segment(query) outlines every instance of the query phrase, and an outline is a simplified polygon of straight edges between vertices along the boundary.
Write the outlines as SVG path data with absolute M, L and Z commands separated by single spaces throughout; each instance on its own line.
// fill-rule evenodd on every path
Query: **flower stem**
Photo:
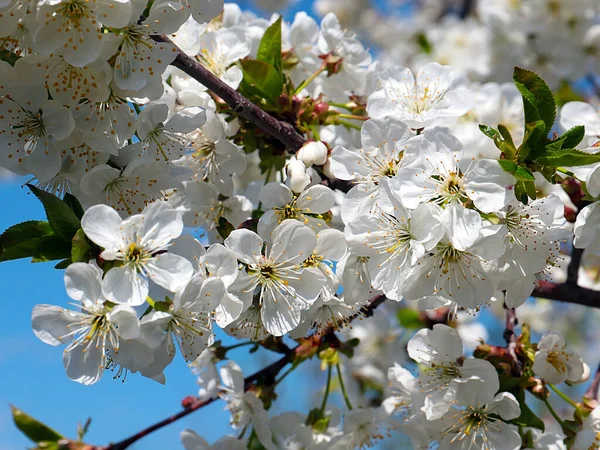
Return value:
M 343 120 L 338 120 L 338 123 L 350 128 L 355 128 L 353 129 L 361 130 L 361 127 L 357 125 L 347 121 Z
M 311 76 L 304 81 L 295 89 L 294 94 L 295 95 L 299 94 L 302 90 L 308 86 L 316 77 L 324 71 L 326 70 L 326 64 L 322 64 Z
M 365 116 L 361 116 L 352 114 L 339 113 L 338 117 L 348 119 L 365 121 L 369 120 L 369 117 Z
M 332 106 L 345 109 L 349 111 L 353 111 L 352 110 L 347 104 L 334 102 L 328 102 L 330 106 Z
M 544 399 L 543 401 L 551 414 L 558 423 L 564 430 L 565 425 L 563 421 L 558 415 L 547 399 Z
M 313 134 L 316 139 L 316 140 L 320 141 L 321 140 L 318 131 L 314 125 L 310 125 L 309 127 Z
M 577 409 L 578 407 L 577 403 L 575 402 L 565 394 L 553 385 L 552 384 L 548 384 L 551 390 L 552 390 L 562 399 L 570 405 Z
M 339 382 L 342 393 L 346 404 L 349 410 L 353 409 L 352 405 L 347 394 L 343 380 L 340 364 L 338 362 L 336 366 L 337 369 Z
M 332 366 L 328 364 L 327 380 L 326 385 L 325 392 L 321 406 L 320 413 L 321 411 L 321 415 L 323 415 L 325 410 L 330 390 L 331 380 L 332 370 Z

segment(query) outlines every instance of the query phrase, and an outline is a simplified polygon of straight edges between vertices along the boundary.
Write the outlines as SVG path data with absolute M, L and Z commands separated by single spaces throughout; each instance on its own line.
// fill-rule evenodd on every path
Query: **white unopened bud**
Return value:
M 307 167 L 314 165 L 322 165 L 326 163 L 328 154 L 327 147 L 320 141 L 311 141 L 306 144 L 299 150 L 297 154 L 297 158 L 303 162 Z
M 287 164 L 286 169 L 286 173 L 287 177 L 285 183 L 294 193 L 299 193 L 303 191 L 310 183 L 311 179 L 306 173 L 306 166 L 302 161 L 298 160 L 292 160 Z

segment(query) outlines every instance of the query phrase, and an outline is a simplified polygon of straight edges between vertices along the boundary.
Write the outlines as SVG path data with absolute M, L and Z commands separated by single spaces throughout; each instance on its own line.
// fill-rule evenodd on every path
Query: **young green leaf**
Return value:
M 80 227 L 80 220 L 67 203 L 54 195 L 40 189 L 28 183 L 27 185 L 36 197 L 42 202 L 50 225 L 56 235 L 65 240 L 70 241 Z
M 282 19 L 280 16 L 279 19 L 269 26 L 265 32 L 258 47 L 257 60 L 265 62 L 273 66 L 280 75 L 283 73 L 282 66 L 282 40 L 281 35 Z
M 588 165 L 600 162 L 600 153 L 588 153 L 575 149 L 565 148 L 565 149 L 554 151 L 549 151 L 534 160 L 538 164 L 553 167 L 560 167 L 564 166 L 569 167 Z
M 26 436 L 35 443 L 44 442 L 56 442 L 63 438 L 63 436 L 25 413 L 19 409 L 11 405 L 12 414 L 14 422 L 18 429 Z
M 536 121 L 525 124 L 525 131 L 523 141 L 518 150 L 518 159 L 522 162 L 530 159 L 530 153 L 535 153 L 538 146 L 536 145 L 545 135 L 545 123 L 541 120 Z
M 560 136 L 557 140 L 562 142 L 561 148 L 574 148 L 584 139 L 585 135 L 585 127 L 581 125 L 580 126 L 576 126 L 568 130 Z
M 508 160 L 504 159 L 499 159 L 498 162 L 502 169 L 507 172 L 511 174 L 514 174 L 517 170 L 519 166 L 513 161 Z
M 522 203 L 526 205 L 528 202 L 528 198 L 527 191 L 525 187 L 525 182 L 520 180 L 518 180 L 516 184 L 515 182 L 514 190 L 516 198 Z
M 276 102 L 277 98 L 281 95 L 283 88 L 283 77 L 272 65 L 263 61 L 253 60 L 242 60 L 241 63 L 244 78 L 241 88 L 243 93 L 248 96 L 255 96 L 266 99 L 273 106 Z
M 525 112 L 525 123 L 531 123 L 541 119 L 545 123 L 544 136 L 548 134 L 552 128 L 556 117 L 556 104 L 552 92 L 543 79 L 533 72 L 522 69 L 518 67 L 514 68 L 513 78 L 516 86 L 523 96 Z

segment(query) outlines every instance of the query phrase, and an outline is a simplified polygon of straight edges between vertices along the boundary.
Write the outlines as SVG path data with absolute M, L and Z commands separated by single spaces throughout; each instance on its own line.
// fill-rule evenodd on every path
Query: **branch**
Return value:
M 213 92 L 226 102 L 231 108 L 235 112 L 284 144 L 292 151 L 297 151 L 305 143 L 306 139 L 294 129 L 292 125 L 277 119 L 255 105 L 246 98 L 226 84 L 197 61 L 185 53 L 168 38 L 164 35 L 153 35 L 152 38 L 156 41 L 170 44 L 174 46 L 177 52 L 177 56 L 172 65 L 178 68 Z
M 508 352 L 514 361 L 515 363 L 515 368 L 514 370 L 519 372 L 518 375 L 520 376 L 522 369 L 522 365 L 516 352 L 517 342 L 517 337 L 515 332 L 515 328 L 518 323 L 518 319 L 514 308 L 506 308 L 505 304 L 506 312 L 506 316 L 505 329 L 503 335 L 507 345 L 506 347 Z
M 215 401 L 219 397 L 213 397 L 209 399 L 194 399 L 190 401 L 184 398 L 184 410 L 161 421 L 154 424 L 124 440 L 107 446 L 95 447 L 89 447 L 89 450 L 124 450 L 134 443 L 153 432 L 173 423 L 193 412 Z M 288 363 L 293 362 L 297 352 L 301 346 L 300 344 L 289 351 L 280 359 L 249 376 L 244 379 L 245 392 L 249 390 L 256 381 L 263 380 L 267 384 L 273 385 L 277 375 Z M 361 309 L 361 312 L 356 314 L 348 319 L 351 321 L 362 315 L 369 317 L 373 315 L 373 311 L 385 301 L 386 297 L 381 295 L 369 300 L 367 305 Z M 329 339 L 329 333 L 323 333 L 319 342 Z
M 579 286 L 572 283 L 563 283 L 559 284 L 546 281 L 540 281 L 537 287 L 536 287 L 531 295 L 533 297 L 542 298 L 591 307 L 600 308 L 600 291 L 597 291 Z

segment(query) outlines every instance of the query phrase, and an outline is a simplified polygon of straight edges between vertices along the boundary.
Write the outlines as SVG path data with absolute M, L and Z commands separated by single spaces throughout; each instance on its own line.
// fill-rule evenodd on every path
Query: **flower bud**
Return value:
M 298 160 L 293 160 L 287 164 L 286 169 L 286 173 L 287 177 L 285 183 L 294 193 L 300 193 L 309 185 L 311 181 L 310 177 L 306 173 L 306 166 L 302 161 Z
M 307 167 L 314 165 L 323 165 L 327 160 L 328 150 L 324 143 L 320 141 L 310 141 L 303 146 L 297 153 L 297 158 L 303 162 Z

